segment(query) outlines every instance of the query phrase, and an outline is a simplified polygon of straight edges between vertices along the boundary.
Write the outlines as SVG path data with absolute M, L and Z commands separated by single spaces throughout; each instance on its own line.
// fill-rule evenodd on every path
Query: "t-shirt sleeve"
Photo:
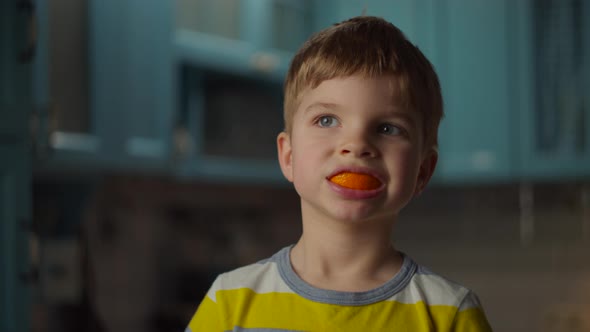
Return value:
M 491 327 L 486 317 L 478 298 L 471 290 L 465 297 L 461 303 L 454 319 L 452 331 L 455 332 L 492 332 Z
M 216 297 L 215 295 L 218 288 L 219 280 L 219 276 L 216 281 L 215 281 L 205 297 L 200 304 L 197 310 L 191 319 L 185 331 L 185 332 L 216 331 L 223 331 L 220 309 L 216 301 Z

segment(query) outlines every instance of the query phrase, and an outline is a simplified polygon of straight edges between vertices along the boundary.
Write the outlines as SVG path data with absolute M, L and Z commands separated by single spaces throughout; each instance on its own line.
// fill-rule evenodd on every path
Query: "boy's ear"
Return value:
M 414 196 L 420 195 L 426 187 L 430 180 L 435 170 L 438 159 L 438 153 L 436 148 L 432 147 L 426 152 L 421 164 L 419 172 L 416 186 Z
M 290 139 L 290 135 L 285 132 L 281 132 L 277 138 L 278 159 L 281 169 L 282 173 L 289 182 L 293 182 L 292 149 Z

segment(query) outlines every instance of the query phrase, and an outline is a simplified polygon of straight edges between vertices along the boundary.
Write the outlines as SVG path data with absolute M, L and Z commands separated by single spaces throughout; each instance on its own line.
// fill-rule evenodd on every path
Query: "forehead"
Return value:
M 407 96 L 403 91 L 402 87 L 398 79 L 392 75 L 384 75 L 376 77 L 355 76 L 341 77 L 325 80 L 315 87 L 309 87 L 301 92 L 298 110 L 308 110 L 310 106 L 328 108 L 375 108 L 384 110 L 405 111 L 410 111 Z

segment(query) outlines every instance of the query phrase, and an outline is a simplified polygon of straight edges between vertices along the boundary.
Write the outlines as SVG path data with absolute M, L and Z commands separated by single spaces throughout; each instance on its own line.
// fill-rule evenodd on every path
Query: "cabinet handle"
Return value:
M 280 61 L 278 57 L 272 54 L 266 53 L 257 53 L 251 56 L 251 66 L 260 72 L 266 73 L 270 73 L 274 71 L 278 66 Z
M 194 149 L 194 141 L 191 135 L 189 130 L 185 127 L 179 127 L 174 130 L 174 135 L 173 139 L 174 143 L 174 153 L 175 159 L 186 159 L 190 157 L 193 153 Z
M 39 238 L 37 229 L 31 220 L 27 219 L 21 219 L 18 224 L 22 230 L 26 232 L 28 236 L 29 258 L 29 266 L 26 271 L 19 273 L 18 277 L 20 281 L 24 283 L 29 285 L 37 283 L 39 280 L 39 268 L 38 268 L 40 260 L 39 249 Z
M 33 155 L 36 161 L 44 161 L 52 157 L 54 150 L 51 141 L 52 134 L 56 131 L 57 126 L 56 119 L 56 110 L 52 103 L 48 103 L 50 104 L 47 106 L 35 109 L 30 115 L 29 123 L 32 146 Z
M 34 57 L 36 52 L 37 36 L 37 22 L 35 4 L 30 0 L 18 0 L 17 3 L 17 10 L 24 12 L 28 15 L 28 36 L 27 47 L 19 53 L 19 62 L 23 64 L 30 63 Z

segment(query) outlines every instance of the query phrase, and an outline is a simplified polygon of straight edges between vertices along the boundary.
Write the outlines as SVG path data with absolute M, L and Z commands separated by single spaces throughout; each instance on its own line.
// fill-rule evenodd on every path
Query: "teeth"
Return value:
M 370 175 L 362 173 L 344 172 L 336 175 L 330 178 L 330 181 L 339 185 L 346 188 L 360 190 L 371 190 L 379 188 L 381 186 L 381 182 L 376 178 Z

